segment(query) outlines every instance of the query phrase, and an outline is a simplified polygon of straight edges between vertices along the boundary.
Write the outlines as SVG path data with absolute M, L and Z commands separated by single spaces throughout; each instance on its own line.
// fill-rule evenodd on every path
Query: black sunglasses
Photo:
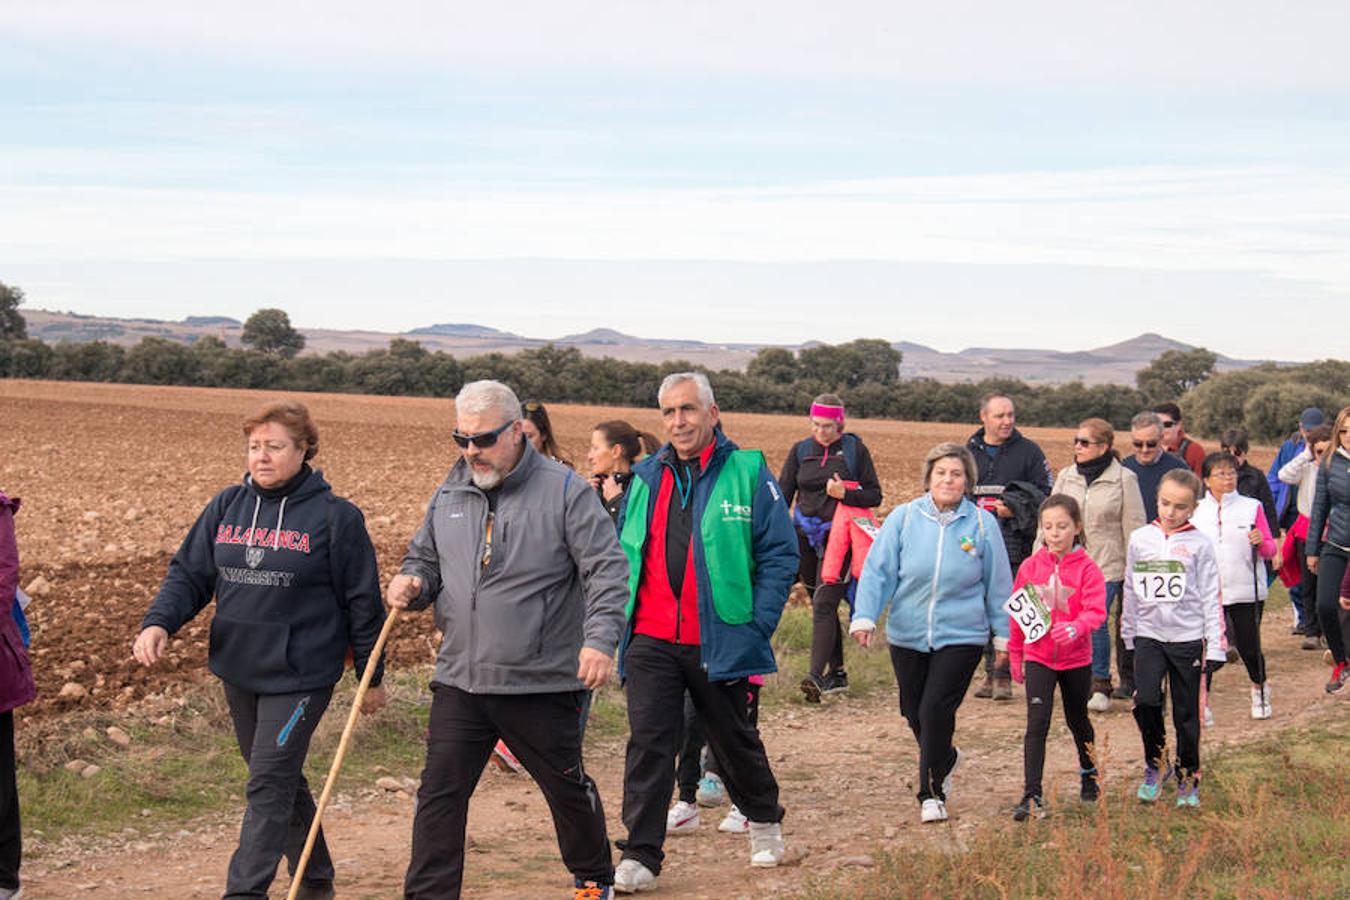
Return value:
M 496 444 L 500 435 L 514 424 L 515 420 L 511 419 L 495 429 L 471 435 L 467 435 L 457 430 L 452 432 L 453 441 L 462 449 L 466 449 L 471 442 L 479 449 L 488 449 Z
M 1139 449 L 1149 448 L 1150 449 L 1157 447 L 1160 441 L 1150 441 L 1134 440 L 1132 443 L 1134 448 Z
M 1104 442 L 1088 439 L 1075 437 L 1073 441 L 1074 445 L 1084 447 L 1097 445 Z
M 1173 421 L 1165 420 L 1160 420 L 1160 423 L 1163 428 L 1166 429 L 1174 427 L 1177 423 Z

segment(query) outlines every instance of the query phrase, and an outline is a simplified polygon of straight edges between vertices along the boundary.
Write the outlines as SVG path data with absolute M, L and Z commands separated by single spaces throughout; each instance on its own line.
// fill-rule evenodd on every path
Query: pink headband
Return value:
M 813 403 L 810 408 L 810 416 L 836 420 L 842 428 L 844 421 L 845 410 L 843 406 L 837 406 Z

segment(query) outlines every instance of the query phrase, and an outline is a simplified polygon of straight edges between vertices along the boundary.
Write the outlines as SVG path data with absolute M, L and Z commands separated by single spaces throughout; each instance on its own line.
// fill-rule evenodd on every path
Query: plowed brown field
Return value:
M 129 645 L 176 547 L 209 498 L 243 475 L 244 455 L 240 422 L 249 411 L 274 394 L 256 391 L 0 380 L 0 411 L 7 426 L 0 435 L 0 488 L 25 500 L 17 520 L 24 585 L 48 585 L 29 611 L 40 640 L 34 644 L 40 699 L 24 711 L 29 717 L 80 704 L 119 705 L 182 680 L 177 670 L 203 671 L 210 608 L 173 642 L 169 665 L 148 673 L 131 663 Z M 322 431 L 316 463 L 337 491 L 364 510 L 385 576 L 393 572 L 433 490 L 458 455 L 449 438 L 453 406 L 449 400 L 321 394 L 303 394 Z M 972 426 L 854 419 L 848 424 L 870 447 L 882 482 L 887 508 L 918 493 L 921 455 L 939 440 L 964 440 Z M 549 409 L 560 443 L 583 470 L 592 425 L 610 418 L 624 418 L 659 435 L 659 418 L 654 410 L 558 405 Z M 742 446 L 762 448 L 775 471 L 792 443 L 807 434 L 805 417 L 730 413 L 724 416 L 725 431 Z M 391 652 L 395 663 L 427 661 L 431 633 L 430 617 L 417 617 L 398 631 Z M 1055 469 L 1070 461 L 1069 431 L 1031 428 L 1025 432 L 1044 447 Z M 90 691 L 82 700 L 59 699 L 60 687 L 73 680 Z

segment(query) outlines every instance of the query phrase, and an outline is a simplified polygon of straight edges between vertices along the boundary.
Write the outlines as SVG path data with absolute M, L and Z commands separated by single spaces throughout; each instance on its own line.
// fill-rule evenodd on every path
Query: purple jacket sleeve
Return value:
M 14 511 L 19 507 L 19 501 L 0 492 L 0 603 L 4 608 L 0 615 L 9 616 L 11 605 L 18 587 L 19 577 L 19 557 L 14 527 Z

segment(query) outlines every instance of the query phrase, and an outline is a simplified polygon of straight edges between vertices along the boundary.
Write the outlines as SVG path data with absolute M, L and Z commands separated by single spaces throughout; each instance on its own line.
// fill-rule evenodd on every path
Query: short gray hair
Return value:
M 932 471 L 937 461 L 948 458 L 956 458 L 962 463 L 966 480 L 966 493 L 974 491 L 977 480 L 977 472 L 975 460 L 970 450 L 963 444 L 952 442 L 944 442 L 933 447 L 924 457 L 922 472 L 922 485 L 926 492 L 930 487 Z
M 468 383 L 462 387 L 455 400 L 456 413 L 482 414 L 491 411 L 502 412 L 505 421 L 512 421 L 522 418 L 521 403 L 513 390 L 501 382 L 493 380 L 481 380 Z
M 700 403 L 706 408 L 710 408 L 716 403 L 712 387 L 706 375 L 700 372 L 688 371 L 674 373 L 667 375 L 658 389 L 658 406 L 660 403 L 660 399 L 670 390 L 682 383 L 691 382 L 695 384 Z
M 1015 404 L 1011 397 L 1006 393 L 999 391 L 993 391 L 985 394 L 980 398 L 979 412 L 982 414 L 988 411 L 989 406 L 994 399 L 1006 399 L 1013 405 L 1015 411 Z
M 1142 411 L 1134 416 L 1131 420 L 1130 427 L 1131 431 L 1157 427 L 1160 431 L 1163 429 L 1161 417 L 1156 413 L 1152 411 Z

